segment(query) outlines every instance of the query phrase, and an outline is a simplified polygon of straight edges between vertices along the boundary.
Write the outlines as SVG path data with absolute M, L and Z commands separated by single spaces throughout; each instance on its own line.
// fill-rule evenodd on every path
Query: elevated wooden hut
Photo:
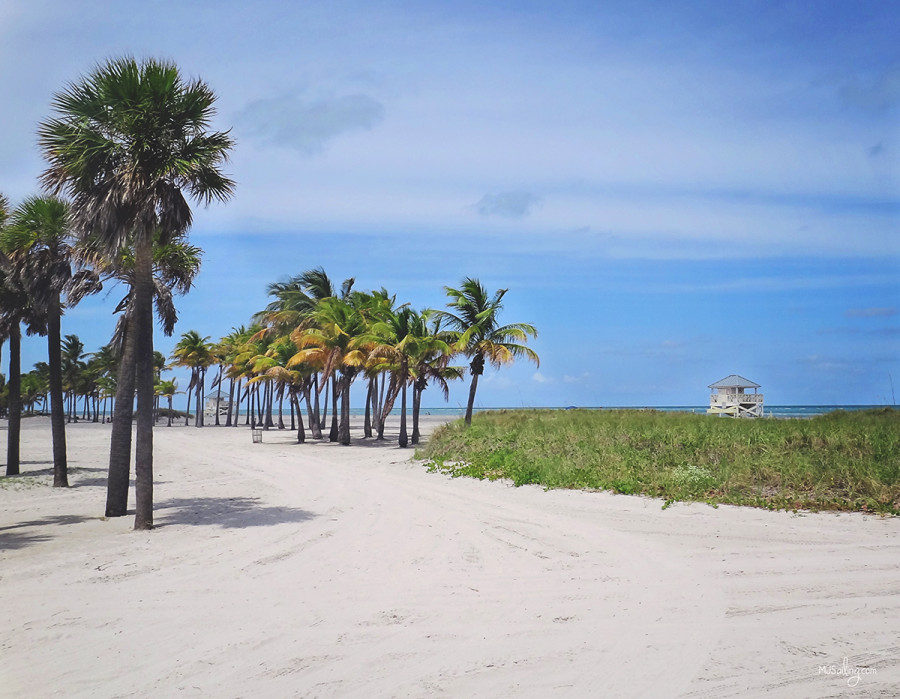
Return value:
M 763 413 L 763 394 L 758 393 L 759 385 L 741 376 L 733 374 L 708 386 L 712 392 L 710 398 L 710 406 L 706 413 L 722 416 L 741 417 L 761 417 Z M 752 388 L 752 393 L 747 391 Z

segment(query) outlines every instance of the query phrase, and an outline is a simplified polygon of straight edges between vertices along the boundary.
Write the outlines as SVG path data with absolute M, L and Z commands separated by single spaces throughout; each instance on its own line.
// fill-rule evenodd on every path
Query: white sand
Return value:
M 23 472 L 34 474 L 0 486 L 0 697 L 210 696 L 215 697 L 351 696 L 546 697 L 552 696 L 771 697 L 894 696 L 900 684 L 900 520 L 854 515 L 774 513 L 749 509 L 678 504 L 664 511 L 657 499 L 542 489 L 432 475 L 396 446 L 295 445 L 289 432 L 267 432 L 261 445 L 252 445 L 248 429 L 161 427 L 156 431 L 156 531 L 133 533 L 133 517 L 102 521 L 109 426 L 82 424 L 69 426 L 70 490 L 50 489 L 49 428 L 44 420 L 26 420 L 23 432 Z M 876 672 L 857 679 L 819 673 L 820 665 L 842 672 L 867 665 Z

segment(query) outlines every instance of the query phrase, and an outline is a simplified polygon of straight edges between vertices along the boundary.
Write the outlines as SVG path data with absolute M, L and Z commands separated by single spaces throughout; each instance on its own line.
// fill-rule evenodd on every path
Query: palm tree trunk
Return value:
M 235 382 L 234 378 L 230 378 L 230 382 L 228 404 L 227 411 L 226 422 L 225 426 L 228 427 L 232 426 L 232 418 L 234 406 L 234 394 Z
M 9 334 L 8 428 L 6 476 L 19 475 L 20 471 L 21 390 L 21 332 L 18 320 L 12 322 Z
M 305 443 L 305 432 L 301 408 L 298 397 L 294 392 L 290 392 L 289 397 L 292 413 L 292 419 L 295 409 L 298 421 L 297 434 L 297 439 L 298 443 Z
M 364 438 L 370 438 L 372 435 L 371 414 L 372 396 L 373 391 L 372 381 L 370 378 L 368 384 L 365 408 L 364 427 Z
M 324 431 L 327 421 L 329 394 L 329 384 L 327 380 L 324 383 L 325 392 L 322 401 L 320 417 L 320 430 Z M 317 413 L 319 412 L 318 397 L 320 391 L 317 382 L 316 387 L 317 403 L 316 407 Z
M 418 388 L 418 380 L 413 383 L 413 410 L 412 418 L 413 426 L 411 438 L 411 443 L 415 445 L 419 443 L 420 439 L 419 424 L 419 420 L 421 397 L 423 389 Z
M 404 449 L 408 446 L 407 423 L 407 389 L 408 379 L 407 374 L 408 372 L 406 356 L 404 356 L 401 362 L 401 414 L 400 423 L 399 446 Z
M 266 388 L 266 394 L 267 398 L 266 407 L 266 425 L 267 429 L 275 426 L 273 419 L 274 397 L 274 382 L 268 380 Z
M 350 386 L 352 382 L 352 378 L 350 374 L 346 374 L 341 377 L 340 386 L 341 384 L 341 413 L 339 435 L 341 445 L 349 445 L 351 441 L 350 436 Z
M 172 426 L 173 401 L 173 396 L 171 394 L 167 396 L 168 400 L 168 421 L 167 426 L 170 427 Z
M 192 369 L 192 376 L 187 391 L 187 401 L 185 413 L 185 427 L 189 426 L 189 421 L 191 406 L 192 391 L 195 384 L 195 369 Z
M 134 526 L 135 530 L 148 530 L 153 528 L 153 402 L 154 395 L 153 328 L 153 308 L 152 245 L 149 235 L 138 236 L 135 253 L 135 349 L 137 409 L 135 464 L 136 513 Z
M 310 390 L 308 384 L 305 389 L 302 389 L 307 407 L 308 421 L 311 436 L 315 439 L 321 439 L 322 435 L 318 422 L 318 417 L 315 412 L 311 401 Z
M 333 374 L 331 383 L 332 403 L 332 416 L 331 427 L 329 435 L 329 442 L 337 442 L 339 436 L 338 413 L 338 389 L 337 376 Z
M 248 399 L 248 417 L 250 421 L 251 430 L 256 428 L 255 402 L 256 392 L 256 384 L 252 385 L 253 386 L 247 385 Z
M 220 426 L 220 420 L 219 409 L 222 390 L 221 382 L 223 377 L 224 365 L 219 365 L 219 373 L 216 382 L 216 387 L 217 391 L 216 396 L 215 426 Z
M 472 376 L 465 417 L 465 424 L 470 425 L 471 423 L 474 403 L 479 375 L 473 372 Z
M 130 476 L 135 380 L 134 351 L 134 321 L 133 316 L 126 327 L 118 375 L 115 400 L 113 406 L 106 507 L 105 516 L 110 517 L 124 516 L 127 512 L 127 504 Z
M 50 305 L 47 316 L 48 328 L 47 338 L 48 346 L 48 360 L 49 386 L 51 410 L 51 425 L 54 467 L 54 487 L 68 487 L 65 424 L 62 389 L 61 347 L 60 328 L 60 315 L 59 296 Z
M 198 367 L 195 370 L 197 378 L 197 384 L 195 388 L 195 427 L 202 427 L 201 406 L 201 401 L 202 383 L 203 379 L 202 374 L 202 369 Z

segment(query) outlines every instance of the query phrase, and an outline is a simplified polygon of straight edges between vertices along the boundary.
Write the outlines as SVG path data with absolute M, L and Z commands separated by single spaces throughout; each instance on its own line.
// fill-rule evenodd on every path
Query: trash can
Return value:
M 251 430 L 252 436 L 252 443 L 262 443 L 262 429 L 255 429 L 255 428 Z

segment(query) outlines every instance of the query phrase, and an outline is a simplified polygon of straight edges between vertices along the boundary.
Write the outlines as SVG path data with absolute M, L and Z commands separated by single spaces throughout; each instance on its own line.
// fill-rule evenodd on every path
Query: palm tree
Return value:
M 475 396 L 479 376 L 483 374 L 486 361 L 497 368 L 513 362 L 516 358 L 526 358 L 539 365 L 539 357 L 533 350 L 525 345 L 529 336 L 536 337 L 538 332 L 533 325 L 525 323 L 499 325 L 498 316 L 503 307 L 502 300 L 508 289 L 499 289 L 491 298 L 479 280 L 465 277 L 459 289 L 445 287 L 445 291 L 450 299 L 447 304 L 454 312 L 436 311 L 437 317 L 447 322 L 455 340 L 455 349 L 470 359 L 469 367 L 472 378 L 464 423 L 471 424 Z
M 52 105 L 57 115 L 38 126 L 39 145 L 50 165 L 41 176 L 44 184 L 52 193 L 68 192 L 77 226 L 82 235 L 94 234 L 102 249 L 113 255 L 125 247 L 134 251 L 134 315 L 133 322 L 135 378 L 137 387 L 136 502 L 135 530 L 153 527 L 153 447 L 153 249 L 154 237 L 162 234 L 164 243 L 187 232 L 193 218 L 185 194 L 205 204 L 229 199 L 235 184 L 220 170 L 234 144 L 228 133 L 208 132 L 216 96 L 202 80 L 185 81 L 173 63 L 151 59 L 139 63 L 132 57 L 111 60 L 93 70 L 84 80 L 55 95 Z
M 168 417 L 167 426 L 172 427 L 173 407 L 173 397 L 177 390 L 177 382 L 175 379 L 159 381 L 156 386 L 159 395 L 168 399 Z
M 188 413 L 190 409 L 190 393 L 193 388 L 196 394 L 196 405 L 195 426 L 203 427 L 203 408 L 205 377 L 206 370 L 213 363 L 212 346 L 209 342 L 209 337 L 201 337 L 196 331 L 192 330 L 184 333 L 173 351 L 172 357 L 176 366 L 191 368 L 191 379 L 188 389 Z
M 106 511 L 107 518 L 126 515 L 129 484 L 135 385 L 134 333 L 130 331 L 134 310 L 135 267 L 133 255 L 126 249 L 112 256 L 99 251 L 95 242 L 89 239 L 80 254 L 100 273 L 102 278 L 125 282 L 128 286 L 128 292 L 115 309 L 120 314 L 110 345 L 118 359 L 116 374 L 112 428 L 111 432 Z M 158 236 L 153 249 L 153 266 L 154 300 L 159 321 L 166 336 L 172 336 L 177 319 L 173 293 L 184 294 L 191 289 L 200 267 L 202 251 L 179 238 L 163 245 Z M 154 372 L 156 368 L 156 353 L 154 352 Z
M 63 311 L 63 295 L 68 292 L 70 306 L 85 294 L 101 290 L 95 274 L 87 271 L 74 272 L 72 268 L 74 238 L 71 232 L 71 222 L 68 203 L 55 197 L 29 197 L 15 209 L 0 241 L 3 251 L 13 259 L 23 287 L 29 295 L 34 311 L 47 326 L 38 330 L 47 335 L 50 388 L 51 424 L 54 464 L 54 487 L 68 487 L 64 412 L 62 390 L 60 321 Z
M 79 387 L 82 382 L 82 375 L 86 367 L 85 363 L 82 361 L 86 355 L 84 351 L 84 345 L 76 335 L 68 334 L 61 343 L 61 385 L 68 395 L 69 407 L 69 420 L 77 421 L 76 403 Z
M 365 329 L 365 321 L 359 311 L 346 301 L 335 297 L 327 297 L 319 301 L 306 328 L 302 325 L 290 335 L 299 351 L 286 363 L 289 369 L 306 362 L 322 366 L 320 390 L 328 380 L 332 380 L 333 423 L 336 417 L 335 411 L 339 393 L 341 398 L 341 415 L 339 427 L 333 424 L 331 441 L 339 441 L 345 445 L 350 444 L 349 417 L 349 389 L 355 374 L 365 365 L 366 353 L 360 348 L 359 338 Z
M 445 400 L 449 398 L 449 389 L 448 380 L 463 378 L 463 367 L 448 366 L 452 351 L 452 336 L 440 328 L 440 318 L 435 316 L 435 311 L 426 308 L 417 318 L 411 332 L 417 337 L 416 349 L 410 370 L 412 376 L 413 398 L 413 428 L 410 440 L 411 444 L 418 444 L 420 440 L 419 421 L 422 394 L 427 387 L 429 380 L 435 381 L 442 390 Z
M 393 368 L 396 384 L 400 388 L 401 404 L 399 446 L 405 448 L 409 441 L 407 429 L 407 387 L 410 376 L 410 358 L 418 353 L 417 339 L 412 330 L 419 320 L 417 313 L 405 305 L 392 314 L 386 320 L 376 323 L 372 328 L 372 335 L 366 340 L 373 344 L 369 354 L 374 357 L 388 360 Z

